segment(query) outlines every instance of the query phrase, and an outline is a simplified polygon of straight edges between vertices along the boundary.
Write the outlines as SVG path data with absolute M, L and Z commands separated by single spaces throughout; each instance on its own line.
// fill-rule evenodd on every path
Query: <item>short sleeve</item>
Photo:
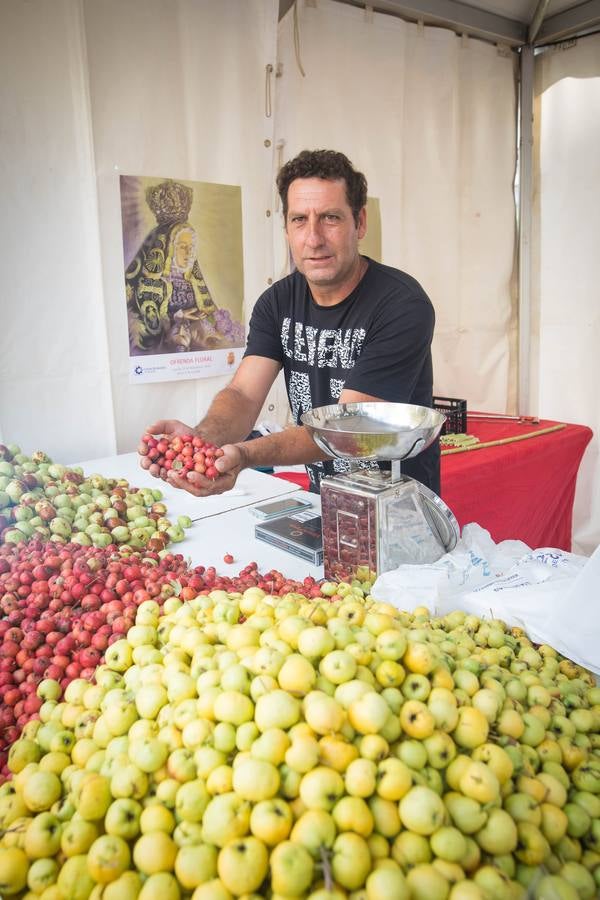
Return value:
M 415 389 L 431 365 L 431 344 L 435 321 L 434 309 L 428 297 L 417 293 L 399 301 L 382 304 L 375 316 L 366 336 L 363 350 L 345 381 L 345 388 L 368 394 L 392 402 L 412 402 Z
M 260 356 L 270 358 L 282 363 L 283 357 L 281 339 L 279 332 L 279 317 L 277 313 L 273 291 L 267 291 L 257 300 L 251 315 L 246 348 L 244 356 Z

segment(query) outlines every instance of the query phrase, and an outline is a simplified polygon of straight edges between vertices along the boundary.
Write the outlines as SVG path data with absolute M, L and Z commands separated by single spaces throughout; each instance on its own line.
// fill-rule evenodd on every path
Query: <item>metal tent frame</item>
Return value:
M 600 0 L 479 0 L 343 0 L 335 0 L 341 3 L 395 16 L 411 21 L 449 28 L 459 33 L 509 47 L 519 54 L 519 170 L 518 233 L 519 297 L 518 310 L 518 414 L 528 414 L 531 409 L 529 362 L 531 331 L 531 258 L 532 238 L 534 54 L 545 46 L 575 39 L 600 31 Z M 280 19 L 297 0 L 279 0 Z M 316 5 L 319 0 L 303 0 L 308 5 Z
M 503 0 L 418 0 L 336 0 L 347 4 L 397 16 L 405 19 L 448 27 L 472 36 L 518 48 L 528 45 L 537 46 L 581 36 L 600 28 L 600 0 Z M 280 0 L 280 18 L 292 6 L 295 0 Z M 305 0 L 309 4 L 316 4 L 317 0 Z

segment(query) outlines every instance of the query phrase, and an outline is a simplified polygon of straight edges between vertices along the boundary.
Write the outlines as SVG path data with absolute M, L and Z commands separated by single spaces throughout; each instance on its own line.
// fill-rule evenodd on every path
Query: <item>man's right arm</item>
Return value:
M 195 433 L 219 447 L 238 444 L 243 441 L 251 431 L 280 368 L 280 363 L 267 357 L 249 356 L 244 358 L 229 385 L 216 395 L 203 419 L 194 428 L 178 420 L 159 420 L 146 429 L 151 435 Z M 169 474 L 169 480 L 173 485 L 198 495 L 223 492 L 234 485 L 238 472 L 237 467 L 217 484 L 194 472 L 197 481 L 179 478 L 173 470 Z
M 218 446 L 228 443 L 235 443 L 243 440 L 253 428 L 262 407 L 280 369 L 280 365 L 276 360 L 257 356 L 248 356 L 243 359 L 237 371 L 229 385 L 217 394 L 203 418 L 194 429 L 205 438 Z
M 251 431 L 280 368 L 279 362 L 264 357 L 250 356 L 243 359 L 236 373 L 229 384 L 215 396 L 204 418 L 194 428 L 178 420 L 159 420 L 148 427 L 147 431 L 152 434 L 171 434 L 196 433 L 218 446 L 243 440 Z

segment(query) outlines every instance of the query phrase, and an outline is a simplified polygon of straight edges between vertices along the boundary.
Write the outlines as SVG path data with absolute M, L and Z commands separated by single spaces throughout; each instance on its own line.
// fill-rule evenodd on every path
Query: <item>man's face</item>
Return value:
M 318 288 L 334 288 L 342 285 L 354 273 L 359 258 L 358 243 L 366 232 L 366 211 L 362 208 L 357 225 L 346 197 L 346 186 L 343 180 L 332 181 L 319 178 L 301 178 L 293 180 L 288 189 L 288 210 L 286 224 L 286 234 L 296 267 L 306 278 L 308 282 Z

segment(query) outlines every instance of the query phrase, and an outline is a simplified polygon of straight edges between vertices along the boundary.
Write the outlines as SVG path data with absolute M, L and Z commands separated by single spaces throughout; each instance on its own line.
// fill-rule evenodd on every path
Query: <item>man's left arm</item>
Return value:
M 364 346 L 352 369 L 348 373 L 340 398 L 340 402 L 365 402 L 369 400 L 381 400 L 406 403 L 415 402 L 414 395 L 417 386 L 421 391 L 427 383 L 431 392 L 432 382 L 431 347 L 435 318 L 433 307 L 425 294 L 417 294 L 397 304 L 388 304 L 376 317 L 367 333 Z
M 343 389 L 339 398 L 339 403 L 380 402 L 384 400 L 384 398 L 349 389 Z

